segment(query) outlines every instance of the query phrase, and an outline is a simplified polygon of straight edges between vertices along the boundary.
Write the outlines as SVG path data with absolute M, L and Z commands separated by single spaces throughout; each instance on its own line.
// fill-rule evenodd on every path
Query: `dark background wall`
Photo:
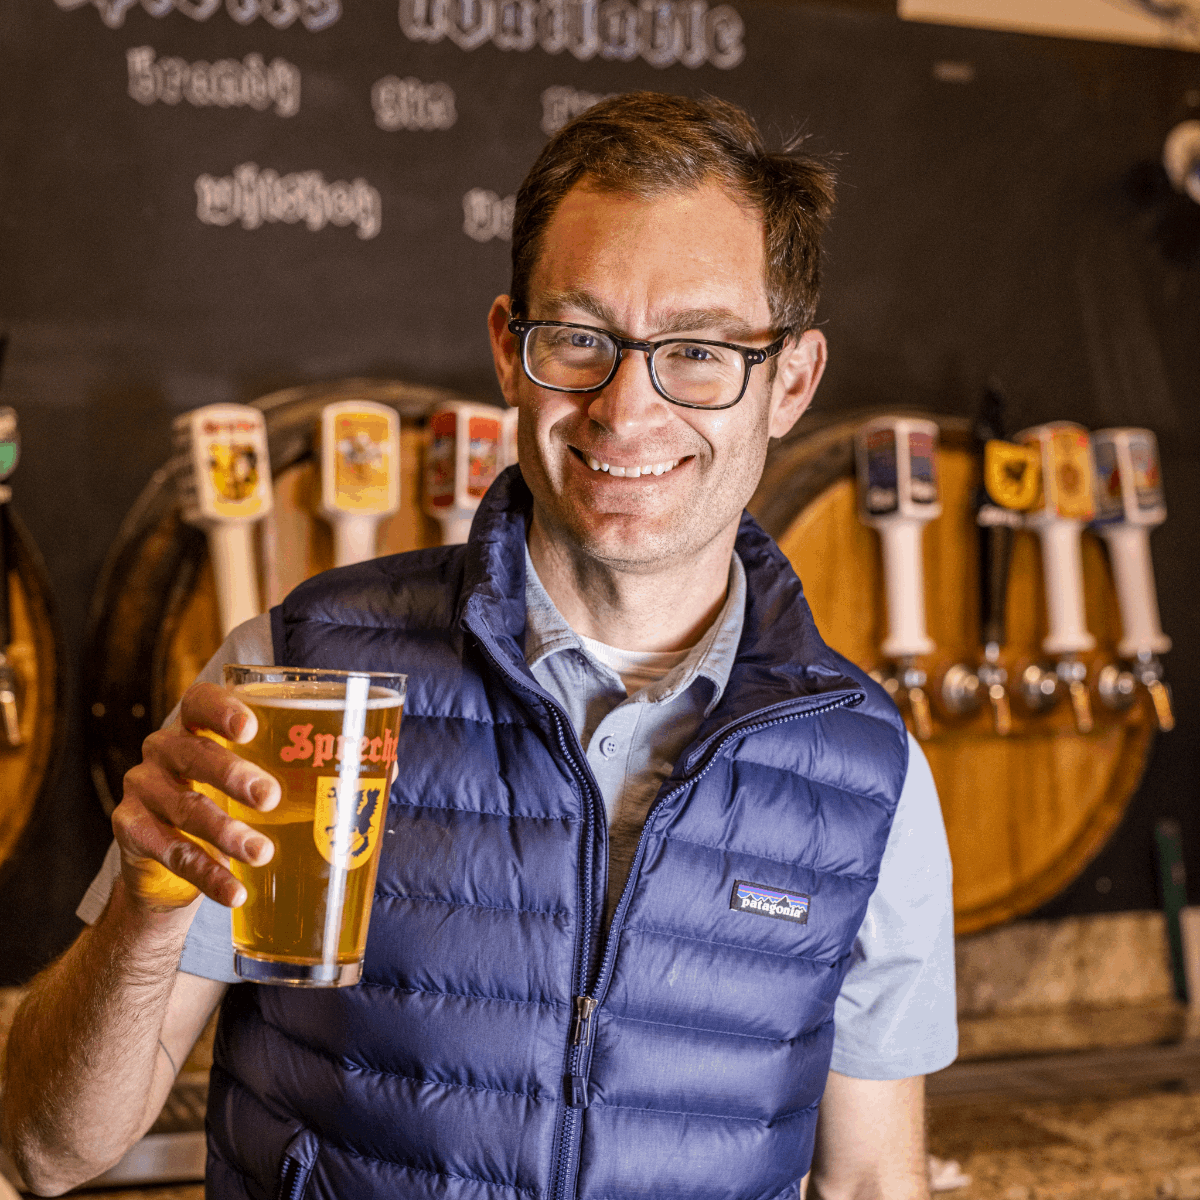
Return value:
M 1197 497 L 1194 473 L 1200 433 L 1200 208 L 1172 195 L 1157 163 L 1167 130 L 1200 109 L 1200 58 L 1191 54 L 903 23 L 871 2 L 852 9 L 737 1 L 741 38 L 726 13 L 717 47 L 727 65 L 657 67 L 633 61 L 413 40 L 402 30 L 394 0 L 357 0 L 322 28 L 272 27 L 247 1 L 153 0 L 122 10 L 120 1 L 31 0 L 5 6 L 0 31 L 0 325 L 12 338 L 0 401 L 18 408 L 25 447 L 14 500 L 49 563 L 72 670 L 72 723 L 61 769 L 0 881 L 0 984 L 22 980 L 75 935 L 74 907 L 105 849 L 109 833 L 82 761 L 79 670 L 88 597 L 122 516 L 168 453 L 171 418 L 200 403 L 249 400 L 279 386 L 373 373 L 496 398 L 482 319 L 508 277 L 503 205 L 544 142 L 547 88 L 597 94 L 640 88 L 721 95 L 747 106 L 777 141 L 804 130 L 810 149 L 835 156 L 842 181 L 822 311 L 833 359 L 817 403 L 827 414 L 893 403 L 947 413 L 972 413 L 985 380 L 995 376 L 1010 396 L 1013 428 L 1052 418 L 1148 426 L 1160 433 L 1171 518 L 1153 540 L 1180 725 L 1159 743 L 1142 787 L 1111 846 L 1045 914 L 1155 906 L 1151 826 L 1163 814 L 1181 818 L 1193 880 L 1200 884 L 1200 824 L 1195 817 L 1200 647 L 1195 628 Z M 223 220 L 221 183 L 247 162 L 282 175 L 319 171 L 325 183 L 366 181 L 346 226 Z M 213 104 L 197 87 L 171 104 L 140 73 L 130 74 L 128 52 L 146 46 L 155 61 L 283 60 L 300 74 L 299 109 L 285 87 L 267 107 Z M 448 128 L 380 128 L 371 89 L 386 76 L 448 86 L 456 119 Z M 447 124 L 446 90 L 423 93 L 435 105 L 408 111 L 409 123 Z M 309 25 L 340 10 L 306 0 Z M 294 0 L 263 5 L 283 24 Z M 391 118 L 403 117 L 403 95 L 394 91 Z

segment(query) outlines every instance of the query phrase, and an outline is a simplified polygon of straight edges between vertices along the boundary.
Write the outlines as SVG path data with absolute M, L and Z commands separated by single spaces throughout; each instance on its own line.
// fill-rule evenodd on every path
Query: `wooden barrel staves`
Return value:
M 34 543 L 10 506 L 0 530 L 0 536 L 7 536 L 8 578 L 0 583 L 8 588 L 12 638 L 8 653 L 15 677 L 21 744 L 14 747 L 0 739 L 0 863 L 9 860 L 43 790 L 48 784 L 64 743 L 65 719 L 62 642 L 53 610 L 49 580 L 44 565 Z
M 987 709 L 955 719 L 936 709 L 934 736 L 923 744 L 939 791 L 953 861 L 956 932 L 977 932 L 1031 911 L 1061 891 L 1101 849 L 1122 816 L 1144 770 L 1156 724 L 1148 702 L 1142 694 L 1131 709 L 1116 715 L 1096 705 L 1095 731 L 1085 735 L 1076 732 L 1069 702 L 1039 716 L 1026 715 L 1014 701 L 1014 729 L 1007 738 L 996 735 Z M 887 626 L 878 535 L 858 519 L 853 434 L 867 415 L 825 424 L 774 447 L 751 508 L 794 565 L 825 641 L 866 670 L 884 665 L 878 650 Z M 924 662 L 933 692 L 946 668 L 959 661 L 973 666 L 979 659 L 979 591 L 973 497 L 981 476 L 965 419 L 933 416 L 942 430 L 938 465 L 944 515 L 926 526 L 923 546 L 929 634 L 938 650 Z M 1027 662 L 1043 660 L 1039 648 L 1046 629 L 1040 550 L 1032 531 L 1016 535 L 1007 608 L 1008 645 L 1003 659 L 1012 681 Z M 1084 534 L 1083 559 L 1088 626 L 1097 639 L 1097 649 L 1084 656 L 1092 679 L 1102 663 L 1114 661 L 1121 628 L 1116 596 L 1104 551 L 1097 537 Z
M 126 518 L 106 561 L 92 601 L 84 684 L 89 709 L 86 729 L 87 749 L 94 787 L 108 812 L 120 797 L 124 773 L 141 759 L 141 741 L 160 724 L 221 642 L 215 587 L 204 534 L 180 519 L 177 482 L 181 464 L 173 460 L 155 474 Z M 308 577 L 333 565 L 332 532 L 318 515 L 320 480 L 316 451 L 321 409 L 333 401 L 355 399 L 390 405 L 401 417 L 401 509 L 379 527 L 380 554 L 440 544 L 440 528 L 420 509 L 425 414 L 439 403 L 465 398 L 443 389 L 379 381 L 350 380 L 283 390 L 254 402 L 265 414 L 274 488 L 275 512 L 258 526 L 259 562 L 274 561 L 274 571 L 260 575 L 265 608 Z M 264 542 L 273 542 L 273 553 L 263 554 Z

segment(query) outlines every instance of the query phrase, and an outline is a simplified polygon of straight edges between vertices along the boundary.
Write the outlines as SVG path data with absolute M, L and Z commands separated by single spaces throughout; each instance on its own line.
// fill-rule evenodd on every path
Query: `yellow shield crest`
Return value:
M 984 446 L 984 482 L 987 493 L 994 503 L 1004 508 L 1022 511 L 1030 508 L 1038 496 L 1040 480 L 1040 452 L 1036 446 L 1024 446 L 1001 440 L 989 440 Z
M 338 776 L 318 777 L 313 830 L 315 844 L 324 859 L 332 865 L 352 870 L 367 863 L 378 841 L 388 800 L 387 783 L 385 777 L 349 779 L 338 789 L 342 782 Z

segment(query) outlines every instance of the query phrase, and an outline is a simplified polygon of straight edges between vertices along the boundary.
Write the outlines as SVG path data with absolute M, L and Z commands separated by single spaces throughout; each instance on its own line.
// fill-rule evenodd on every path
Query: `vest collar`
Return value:
M 866 698 L 862 681 L 847 673 L 845 661 L 826 646 L 816 628 L 800 582 L 782 551 L 747 512 L 742 517 L 735 546 L 747 573 L 747 605 L 743 633 L 729 681 L 718 705 L 697 735 L 700 743 L 708 742 L 708 735 L 752 714 L 790 715 L 796 701 L 832 698 L 831 693 L 851 692 L 854 706 Z M 515 465 L 503 472 L 485 495 L 475 516 L 465 554 L 463 587 L 457 612 L 460 624 L 481 640 L 506 673 L 525 689 L 543 694 L 525 663 L 523 648 L 525 624 L 525 540 L 533 497 Z

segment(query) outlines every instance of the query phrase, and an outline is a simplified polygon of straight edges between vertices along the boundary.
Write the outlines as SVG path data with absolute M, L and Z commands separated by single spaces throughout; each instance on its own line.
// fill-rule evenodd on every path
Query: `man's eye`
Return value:
M 574 331 L 570 337 L 570 343 L 573 347 L 578 348 L 590 349 L 596 347 L 598 343 L 598 339 L 593 335 L 578 331 Z
M 690 344 L 681 347 L 682 355 L 689 359 L 697 361 L 709 361 L 714 357 L 708 348 L 700 345 Z

